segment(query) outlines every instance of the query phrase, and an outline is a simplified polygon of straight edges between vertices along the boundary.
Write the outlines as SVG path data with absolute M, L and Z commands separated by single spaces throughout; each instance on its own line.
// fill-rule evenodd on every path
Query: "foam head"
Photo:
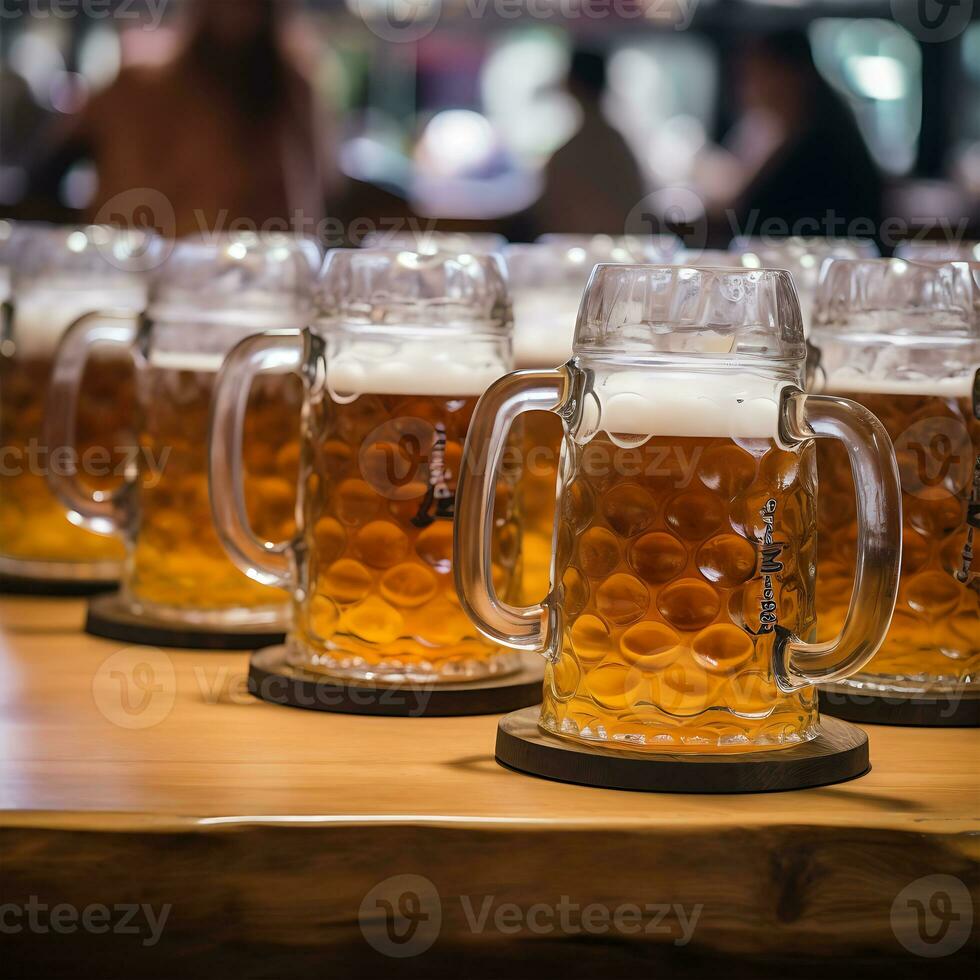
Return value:
M 813 341 L 821 355 L 821 366 L 826 385 L 836 391 L 932 394 L 943 397 L 966 395 L 980 360 L 980 308 L 975 267 L 966 262 L 926 263 L 895 259 L 837 260 L 824 269 L 815 302 Z
M 622 446 L 637 445 L 653 436 L 728 437 L 741 442 L 778 439 L 780 391 L 788 385 L 801 385 L 805 345 L 798 301 L 789 272 L 772 270 L 744 270 L 671 266 L 625 266 L 598 265 L 584 295 L 578 320 L 574 349 L 577 362 L 591 370 L 576 438 L 585 441 L 601 430 Z
M 498 256 L 439 252 L 432 254 L 385 249 L 333 250 L 326 260 L 317 287 L 318 314 L 314 329 L 327 340 L 327 383 L 336 400 L 345 400 L 363 393 L 418 394 L 461 396 L 480 395 L 491 382 L 511 369 L 511 309 L 502 261 Z
M 125 310 L 137 317 L 145 305 L 146 285 L 137 279 L 104 284 L 72 278 L 62 278 L 21 285 L 15 296 L 13 324 L 13 336 L 17 357 L 43 359 L 52 358 L 64 333 L 74 321 L 87 314 L 97 315 L 101 312 Z

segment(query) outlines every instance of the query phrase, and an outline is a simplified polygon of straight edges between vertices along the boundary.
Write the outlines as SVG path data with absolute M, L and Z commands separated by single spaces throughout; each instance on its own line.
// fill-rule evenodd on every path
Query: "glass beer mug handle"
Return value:
M 493 515 L 497 477 L 508 434 L 517 416 L 528 411 L 554 411 L 564 398 L 566 375 L 563 370 L 515 372 L 499 379 L 488 388 L 478 403 L 468 430 L 457 486 L 453 564 L 457 591 L 463 608 L 479 631 L 493 641 L 518 649 L 543 652 L 548 646 L 548 611 L 544 604 L 519 608 L 503 602 L 494 589 L 492 563 Z
M 56 352 L 45 409 L 44 441 L 49 451 L 49 463 L 46 476 L 50 489 L 68 510 L 73 523 L 92 531 L 107 535 L 121 533 L 133 516 L 132 502 L 136 481 L 135 472 L 127 472 L 126 481 L 119 487 L 110 491 L 89 490 L 78 480 L 77 411 L 81 386 L 89 353 L 95 347 L 117 347 L 134 356 L 140 318 L 131 310 L 106 310 L 87 313 L 73 322 L 63 335 Z M 71 462 L 69 466 L 52 465 L 55 450 L 66 455 Z
M 245 415 L 253 379 L 262 372 L 292 370 L 300 374 L 304 360 L 304 341 L 300 330 L 281 330 L 251 336 L 237 344 L 226 357 L 217 377 L 212 403 L 209 437 L 209 491 L 213 518 L 221 542 L 235 564 L 253 580 L 265 585 L 290 588 L 293 580 L 292 541 L 274 543 L 261 541 L 252 530 L 246 509 L 244 491 L 244 462 L 242 450 Z
M 896 601 L 901 555 L 902 518 L 900 482 L 895 454 L 887 432 L 875 416 L 854 401 L 830 395 L 808 395 L 798 391 L 787 398 L 785 421 L 792 439 L 831 438 L 842 442 L 848 453 L 856 496 L 858 540 L 854 583 L 848 609 L 840 634 L 831 641 L 809 644 L 790 636 L 775 645 L 774 666 L 778 685 L 787 692 L 807 685 L 841 680 L 861 669 L 875 655 L 888 629 Z

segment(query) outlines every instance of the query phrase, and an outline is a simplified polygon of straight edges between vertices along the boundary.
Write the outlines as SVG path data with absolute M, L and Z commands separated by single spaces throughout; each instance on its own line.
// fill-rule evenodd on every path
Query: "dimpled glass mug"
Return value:
M 876 419 L 854 403 L 839 398 L 807 396 L 801 389 L 805 348 L 798 301 L 788 272 L 599 265 L 583 297 L 571 360 L 559 370 L 515 373 L 492 385 L 475 412 L 460 481 L 456 549 L 457 583 L 464 607 L 482 632 L 499 643 L 545 652 L 547 666 L 540 726 L 569 739 L 618 746 L 697 752 L 746 751 L 801 743 L 816 734 L 817 712 L 813 683 L 858 671 L 872 657 L 887 628 L 897 588 L 900 520 L 898 478 L 890 442 Z M 561 418 L 565 431 L 550 595 L 543 604 L 519 609 L 501 601 L 487 570 L 488 513 L 504 435 L 516 417 L 530 409 L 551 409 Z M 843 441 L 858 477 L 859 557 L 850 611 L 839 636 L 825 644 L 813 644 L 816 525 L 815 437 Z
M 469 253 L 420 253 L 385 249 L 337 250 L 329 253 L 318 284 L 316 317 L 307 331 L 268 334 L 245 341 L 230 354 L 219 380 L 211 431 L 211 493 L 215 521 L 228 552 L 252 579 L 291 590 L 295 617 L 288 645 L 293 665 L 349 680 L 425 683 L 476 679 L 515 670 L 519 658 L 480 637 L 458 605 L 452 574 L 452 543 L 456 486 L 464 440 L 476 402 L 488 385 L 511 368 L 511 312 L 500 258 Z M 256 372 L 287 364 L 302 375 L 306 389 L 302 428 L 297 533 L 275 545 L 257 537 L 242 506 L 241 429 L 245 395 Z M 494 580 L 503 592 L 512 585 L 519 546 L 512 481 L 498 484 Z
M 632 263 L 635 250 L 607 236 L 555 236 L 550 240 L 507 246 L 504 250 L 514 311 L 514 364 L 517 369 L 547 369 L 563 364 L 571 354 L 576 318 L 581 297 L 593 269 L 600 262 Z M 533 411 L 524 415 L 522 433 L 523 465 L 520 485 L 522 518 L 522 602 L 540 601 L 548 591 L 555 512 L 555 494 L 562 429 L 560 421 L 553 413 Z
M 95 310 L 112 308 L 117 316 L 134 324 L 146 298 L 146 272 L 159 261 L 161 241 L 148 234 L 99 226 L 17 225 L 10 227 L 2 261 L 9 264 L 9 291 L 0 328 L 0 442 L 5 456 L 0 466 L 0 573 L 36 580 L 109 583 L 119 579 L 124 551 L 120 543 L 91 532 L 72 520 L 45 482 L 52 470 L 69 466 L 64 444 L 43 437 L 44 411 L 58 342 L 76 319 Z M 79 435 L 75 465 L 80 463 L 87 486 L 105 493 L 119 484 L 134 449 L 135 437 L 131 431 L 132 395 L 131 368 L 127 357 L 102 349 L 91 359 L 77 408 Z
M 941 264 L 884 259 L 833 263 L 825 272 L 817 298 L 813 340 L 820 352 L 820 369 L 812 387 L 856 400 L 880 417 L 895 444 L 903 492 L 903 563 L 897 606 L 886 640 L 873 661 L 846 683 L 871 692 L 939 693 L 980 683 L 980 561 L 975 533 L 980 520 L 980 427 L 977 380 L 980 367 L 979 265 L 956 262 Z M 818 609 L 821 634 L 828 635 L 839 627 L 849 591 L 855 544 L 851 473 L 837 446 L 821 444 L 818 455 L 821 486 Z
M 792 275 L 800 300 L 805 335 L 810 333 L 814 298 L 823 266 L 828 260 L 870 258 L 879 254 L 874 241 L 863 239 L 829 238 L 816 236 L 752 237 L 735 237 L 729 248 L 741 257 L 742 265 L 747 268 L 787 269 Z
M 208 423 L 215 380 L 226 352 L 245 336 L 270 328 L 300 327 L 308 319 L 319 249 L 310 241 L 283 234 L 234 233 L 181 240 L 155 275 L 146 311 L 138 322 L 103 315 L 78 321 L 63 339 L 55 365 L 47 427 L 52 444 L 72 446 L 75 441 L 75 409 L 79 382 L 93 347 L 111 346 L 136 364 L 137 418 L 140 452 L 124 486 L 110 494 L 92 495 L 72 473 L 52 474 L 48 481 L 63 503 L 85 527 L 124 540 L 127 558 L 121 585 L 122 598 L 135 614 L 148 614 L 179 624 L 214 627 L 284 623 L 289 611 L 286 594 L 244 576 L 226 556 L 211 522 L 207 478 Z M 249 508 L 263 532 L 273 538 L 292 531 L 298 454 L 298 407 L 301 400 L 300 386 L 288 371 L 259 378 L 251 392 L 247 460 Z

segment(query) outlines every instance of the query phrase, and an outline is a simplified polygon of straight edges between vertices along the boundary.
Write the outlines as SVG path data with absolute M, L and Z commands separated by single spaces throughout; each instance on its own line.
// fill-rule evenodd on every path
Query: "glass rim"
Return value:
M 802 362 L 806 349 L 799 295 L 791 271 L 783 269 L 764 269 L 667 264 L 626 264 L 598 263 L 583 294 L 576 325 L 573 346 L 574 353 L 595 354 L 625 352 L 635 355 L 683 354 L 741 361 Z
M 338 248 L 328 252 L 314 286 L 314 320 L 319 324 L 391 331 L 401 326 L 415 329 L 480 328 L 491 331 L 509 332 L 512 324 L 512 308 L 505 264 L 499 252 L 441 251 L 429 252 L 394 247 L 390 248 Z

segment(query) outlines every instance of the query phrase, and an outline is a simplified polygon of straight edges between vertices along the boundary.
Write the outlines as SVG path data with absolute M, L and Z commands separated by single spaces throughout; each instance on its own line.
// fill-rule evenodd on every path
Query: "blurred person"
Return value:
M 568 93 L 579 103 L 582 116 L 580 128 L 565 145 L 554 153 L 544 171 L 544 189 L 533 209 L 533 219 L 538 233 L 562 233 L 623 234 L 630 210 L 641 201 L 646 192 L 636 159 L 622 135 L 605 120 L 601 108 L 601 99 L 606 87 L 606 66 L 604 57 L 596 52 L 579 49 L 573 52 L 567 82 Z
M 765 36 L 748 43 L 739 61 L 737 91 L 743 115 L 736 127 L 735 153 L 742 163 L 742 189 L 730 203 L 735 226 L 729 229 L 731 234 L 761 234 L 766 221 L 779 222 L 782 234 L 840 237 L 856 234 L 868 236 L 868 229 L 848 229 L 848 225 L 860 218 L 872 221 L 877 239 L 882 215 L 882 181 L 852 112 L 817 70 L 806 33 L 788 30 Z M 839 222 L 832 227 L 829 219 Z
M 30 188 L 33 199 L 55 197 L 63 175 L 80 160 L 92 160 L 99 184 L 87 216 L 93 219 L 168 225 L 159 193 L 174 209 L 174 228 L 160 227 L 160 231 L 182 234 L 228 230 L 243 226 L 285 230 L 287 221 L 297 232 L 313 230 L 295 226 L 294 212 L 315 223 L 321 215 L 325 196 L 337 188 L 332 158 L 310 84 L 285 53 L 280 32 L 292 3 L 287 0 L 195 0 L 188 9 L 184 43 L 174 58 L 162 65 L 125 68 L 111 86 L 93 97 L 34 174 Z

